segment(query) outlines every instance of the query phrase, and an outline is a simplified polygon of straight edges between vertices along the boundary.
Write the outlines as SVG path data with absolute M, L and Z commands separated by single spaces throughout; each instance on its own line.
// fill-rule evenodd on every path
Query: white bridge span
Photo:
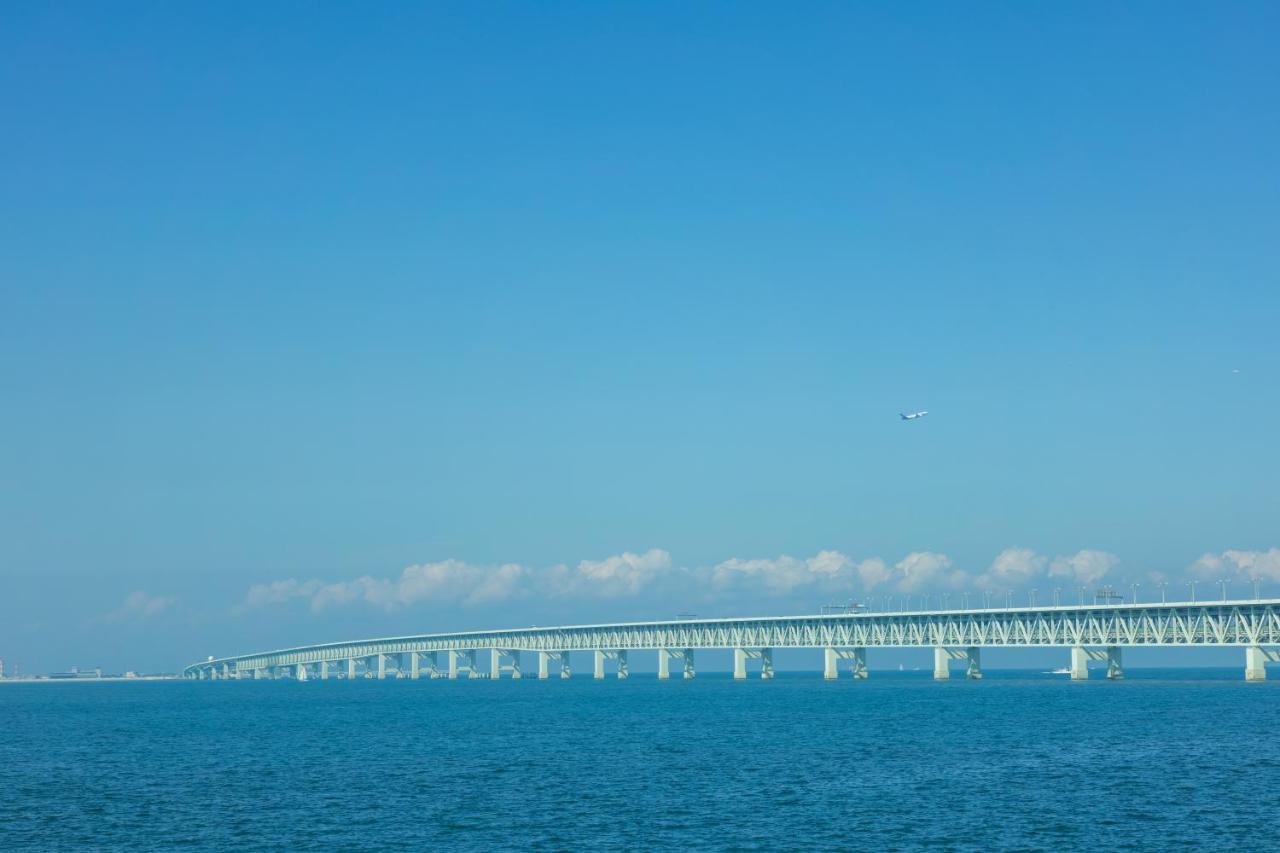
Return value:
M 1089 660 L 1106 661 L 1108 678 L 1123 678 L 1123 647 L 1242 647 L 1245 651 L 1245 678 L 1251 681 L 1266 680 L 1265 663 L 1280 659 L 1280 599 L 1265 600 L 843 614 L 835 615 L 709 619 L 515 629 L 411 636 L 303 646 L 256 654 L 214 658 L 185 667 L 184 676 L 197 679 L 256 678 L 477 678 L 522 677 L 521 653 L 537 653 L 539 678 L 549 677 L 553 664 L 563 679 L 570 676 L 570 653 L 591 653 L 595 678 L 604 678 L 608 661 L 619 679 L 628 677 L 628 654 L 640 650 L 656 651 L 659 679 L 669 678 L 673 660 L 685 678 L 693 678 L 696 649 L 733 649 L 735 678 L 747 678 L 748 660 L 759 661 L 759 677 L 772 678 L 774 648 L 823 648 L 825 678 L 838 678 L 842 659 L 854 678 L 867 678 L 866 653 L 873 648 L 933 648 L 935 678 L 949 678 L 952 660 L 962 661 L 968 678 L 981 678 L 980 649 L 1058 647 L 1069 649 L 1071 678 L 1087 679 Z

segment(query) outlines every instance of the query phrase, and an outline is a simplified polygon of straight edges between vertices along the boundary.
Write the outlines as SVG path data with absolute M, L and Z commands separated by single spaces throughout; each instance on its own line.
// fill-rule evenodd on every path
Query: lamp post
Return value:
M 1028 594 L 1029 598 L 1029 606 L 1033 609 L 1036 605 L 1036 599 L 1037 589 L 1031 589 Z
M 1228 581 L 1224 578 L 1220 578 L 1219 582 L 1221 586 L 1221 599 L 1224 603 L 1227 599 L 1227 587 Z
M 1054 595 L 1053 599 L 1054 607 L 1058 607 L 1061 606 L 1061 588 L 1054 588 Z
M 1132 594 L 1131 599 L 1131 603 L 1136 604 L 1138 601 L 1138 592 L 1139 583 L 1132 583 L 1131 586 Z
M 1163 581 L 1158 583 L 1158 585 L 1161 591 L 1161 603 L 1167 603 L 1167 591 L 1168 581 Z

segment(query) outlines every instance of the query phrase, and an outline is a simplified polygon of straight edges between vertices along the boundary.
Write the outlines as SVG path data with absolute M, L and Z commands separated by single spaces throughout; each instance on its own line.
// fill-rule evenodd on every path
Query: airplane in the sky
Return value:
M 905 421 L 908 421 L 920 418 L 928 414 L 928 411 L 919 411 L 908 414 L 900 413 L 900 418 Z

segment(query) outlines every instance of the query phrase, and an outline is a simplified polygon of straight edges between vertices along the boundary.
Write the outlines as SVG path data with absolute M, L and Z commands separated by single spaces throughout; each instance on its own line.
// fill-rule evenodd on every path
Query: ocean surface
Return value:
M 874 672 L 867 682 L 823 682 L 817 673 L 782 673 L 771 683 L 703 672 L 691 682 L 636 673 L 628 680 L 412 681 L 93 683 L 0 685 L 0 850 L 32 850 L 764 850 L 781 849 L 1120 850 L 1189 849 L 1280 850 L 1280 680 L 1250 685 L 1234 670 L 1130 670 L 1126 681 L 1075 683 L 1044 673 L 989 670 L 982 682 L 933 682 L 928 672 Z

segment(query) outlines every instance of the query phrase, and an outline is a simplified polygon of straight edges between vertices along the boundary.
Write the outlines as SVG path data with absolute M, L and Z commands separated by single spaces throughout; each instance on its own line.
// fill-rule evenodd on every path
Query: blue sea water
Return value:
M 983 682 L 933 682 L 927 673 L 873 673 L 869 682 L 824 682 L 815 674 L 781 673 L 772 683 L 704 673 L 691 682 L 633 674 L 630 680 L 409 681 L 89 683 L 0 686 L 0 847 L 4 850 L 628 850 L 917 849 L 986 850 L 1112 850 L 1193 849 L 1280 850 L 1280 682 L 1245 684 L 1239 671 L 1131 670 L 1126 681 L 1075 683 L 1039 673 L 990 671 Z

